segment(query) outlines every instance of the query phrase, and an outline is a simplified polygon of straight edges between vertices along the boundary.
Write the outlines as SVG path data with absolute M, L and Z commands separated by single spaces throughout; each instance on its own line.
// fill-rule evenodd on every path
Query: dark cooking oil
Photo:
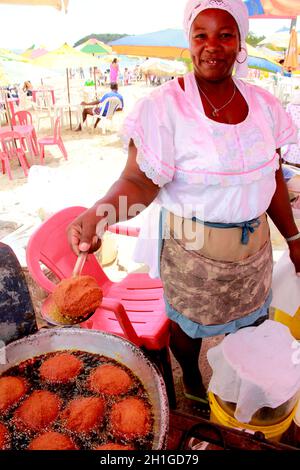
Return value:
M 26 379 L 28 387 L 26 395 L 7 411 L 9 412 L 3 414 L 1 422 L 8 428 L 11 440 L 10 449 L 15 450 L 22 450 L 26 449 L 31 441 L 39 434 L 51 430 L 60 432 L 71 437 L 71 438 L 79 450 L 92 450 L 95 446 L 109 442 L 116 442 L 124 444 L 129 444 L 137 450 L 151 449 L 153 440 L 153 413 L 151 419 L 151 432 L 145 437 L 128 440 L 124 439 L 116 439 L 111 431 L 109 420 L 110 410 L 113 404 L 124 398 L 132 396 L 140 398 L 144 401 L 148 408 L 151 408 L 148 395 L 143 385 L 139 379 L 129 368 L 118 362 L 105 356 L 81 351 L 57 351 L 54 353 L 49 353 L 29 359 L 11 368 L 0 376 L 16 376 Z M 47 428 L 37 432 L 21 432 L 16 429 L 12 419 L 15 411 L 20 405 L 22 401 L 32 394 L 33 390 L 46 390 L 54 393 L 60 398 L 63 403 L 61 410 L 62 411 L 67 407 L 72 399 L 83 397 L 99 396 L 105 399 L 106 405 L 106 412 L 100 429 L 95 429 L 87 435 L 79 434 L 66 430 L 59 418 Z M 102 364 L 110 364 L 120 367 L 131 377 L 133 384 L 129 391 L 121 395 L 111 396 L 90 391 L 87 386 L 87 379 L 91 371 Z M 44 361 L 54 356 L 64 352 L 68 352 L 80 359 L 83 364 L 82 370 L 76 378 L 67 383 L 50 383 L 41 378 L 39 372 L 40 367 Z

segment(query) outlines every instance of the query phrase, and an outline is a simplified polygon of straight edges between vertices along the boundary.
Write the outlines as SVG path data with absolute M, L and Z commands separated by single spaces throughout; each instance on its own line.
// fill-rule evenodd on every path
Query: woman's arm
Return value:
M 284 238 L 288 238 L 296 235 L 299 231 L 294 220 L 287 187 L 283 175 L 280 163 L 280 167 L 276 172 L 276 189 L 267 212 L 270 217 Z M 290 253 L 290 257 L 295 266 L 296 271 L 300 276 L 300 239 L 288 242 Z M 280 154 L 280 150 L 276 151 Z
M 94 204 L 94 206 L 87 210 L 72 222 L 68 228 L 68 240 L 74 252 L 78 255 L 80 251 L 95 251 L 100 247 L 101 243 L 100 237 L 106 227 L 120 221 L 130 219 L 139 213 L 149 205 L 155 198 L 159 191 L 159 187 L 152 182 L 139 168 L 136 161 L 137 149 L 131 139 L 129 146 L 128 157 L 126 165 L 120 177 L 111 187 L 105 196 Z

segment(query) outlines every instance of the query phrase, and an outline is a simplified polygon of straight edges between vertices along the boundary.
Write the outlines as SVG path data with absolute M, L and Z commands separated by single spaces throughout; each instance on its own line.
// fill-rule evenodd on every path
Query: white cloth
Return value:
M 239 55 L 238 59 L 235 63 L 235 73 L 237 77 L 247 77 L 248 70 L 247 61 L 242 62 L 245 57 L 245 51 L 247 51 L 246 40 L 249 30 L 249 20 L 247 6 L 240 0 L 188 0 L 185 8 L 183 25 L 188 41 L 189 39 L 191 27 L 198 14 L 207 9 L 221 9 L 226 11 L 233 16 L 238 26 L 240 34 L 241 44 L 241 48 L 245 49 L 244 53 Z
M 156 202 L 177 215 L 190 218 L 199 214 L 202 221 L 204 216 L 206 221 L 230 223 L 247 221 L 259 216 L 268 208 L 275 190 L 275 172 L 278 167 L 278 157 L 276 149 L 287 143 L 295 141 L 296 135 L 292 122 L 277 99 L 268 92 L 260 88 L 235 79 L 236 85 L 248 103 L 249 111 L 247 118 L 241 123 L 234 125 L 225 124 L 213 121 L 205 115 L 193 72 L 185 76 L 185 92 L 180 86 L 177 79 L 173 80 L 162 86 L 138 102 L 135 108 L 124 122 L 123 132 L 126 146 L 132 138 L 138 150 L 137 162 L 142 171 L 151 179 L 162 188 Z M 136 262 L 144 262 L 145 242 L 152 255 L 150 270 L 151 276 L 157 276 L 157 240 L 147 240 L 143 230 L 139 236 L 144 239 L 141 249 L 137 243 Z M 154 216 L 148 218 L 153 231 L 158 234 L 156 211 Z M 149 228 L 145 227 L 146 234 Z
M 256 411 L 264 407 L 276 408 L 299 394 L 300 386 L 300 373 L 299 344 L 297 352 L 297 343 L 286 326 L 278 322 L 268 320 L 257 327 L 247 327 L 227 336 L 219 345 L 209 350 L 207 354 L 208 361 L 213 370 L 212 377 L 208 389 L 224 401 L 236 403 L 235 417 L 238 421 L 248 423 Z
M 292 317 L 296 314 L 300 306 L 300 278 L 296 275 L 295 268 L 290 258 L 288 249 L 275 265 L 273 272 L 272 291 L 272 301 L 271 306 L 281 310 Z

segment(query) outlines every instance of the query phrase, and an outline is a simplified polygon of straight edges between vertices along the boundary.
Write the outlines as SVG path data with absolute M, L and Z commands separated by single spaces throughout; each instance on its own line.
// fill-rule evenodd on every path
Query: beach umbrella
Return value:
M 100 41 L 95 38 L 91 38 L 79 46 L 79 50 L 82 52 L 95 55 L 106 55 L 111 53 L 112 52 L 112 48 L 104 43 Z
M 299 0 L 244 0 L 247 7 L 248 11 L 250 17 L 261 18 L 294 18 L 300 15 L 300 4 Z
M 67 8 L 68 6 L 69 0 L 0 0 L 0 3 L 4 4 L 8 4 L 13 5 L 11 4 L 21 5 L 42 6 L 48 6 L 56 8 L 58 10 L 62 10 L 63 8 L 65 12 L 67 12 Z
M 114 52 L 118 54 L 161 58 L 165 59 L 190 58 L 187 39 L 186 39 L 184 31 L 179 29 L 167 29 L 151 33 L 126 37 L 110 42 Z
M 298 67 L 298 53 L 297 34 L 295 28 L 292 28 L 288 49 L 285 58 L 284 62 L 284 66 L 285 68 L 289 68 L 295 71 Z
M 34 46 L 33 46 L 22 53 L 21 55 L 26 58 L 30 60 L 35 59 L 49 52 L 46 48 L 42 47 L 38 48 L 34 48 Z
M 147 60 L 139 67 L 142 72 L 159 76 L 168 76 L 170 77 L 180 75 L 184 75 L 187 71 L 187 67 L 183 62 L 177 61 L 166 60 L 157 58 L 152 58 Z
M 283 31 L 281 32 L 277 32 L 267 37 L 258 43 L 258 46 L 263 45 L 267 46 L 271 49 L 288 49 L 290 40 L 290 33 L 287 31 Z M 300 53 L 300 34 L 298 31 L 297 35 L 298 47 L 298 53 Z
M 29 59 L 21 55 L 13 53 L 12 51 L 2 48 L 0 48 L 0 59 L 5 60 L 19 62 L 29 63 L 30 61 Z
M 89 67 L 93 66 L 96 67 L 101 63 L 99 59 L 91 55 L 84 53 L 73 48 L 67 44 L 65 44 L 59 48 L 44 55 L 32 61 L 36 65 L 47 68 L 57 70 L 66 70 L 67 83 L 68 97 L 68 102 L 70 106 L 70 95 L 69 72 L 69 68 Z M 72 129 L 71 112 L 69 107 L 70 128 Z

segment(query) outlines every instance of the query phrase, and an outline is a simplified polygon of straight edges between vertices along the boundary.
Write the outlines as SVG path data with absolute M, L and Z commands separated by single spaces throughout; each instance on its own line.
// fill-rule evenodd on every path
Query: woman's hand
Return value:
M 295 267 L 296 272 L 298 277 L 300 277 L 300 239 L 298 239 L 288 243 L 290 252 L 290 258 L 293 263 Z
M 84 212 L 79 216 L 69 225 L 67 230 L 68 238 L 69 243 L 74 253 L 78 256 L 80 251 L 87 252 L 85 251 L 92 252 L 97 251 L 101 245 L 101 241 L 96 234 L 96 228 L 99 221 L 102 217 L 96 216 L 96 207 L 94 206 Z

